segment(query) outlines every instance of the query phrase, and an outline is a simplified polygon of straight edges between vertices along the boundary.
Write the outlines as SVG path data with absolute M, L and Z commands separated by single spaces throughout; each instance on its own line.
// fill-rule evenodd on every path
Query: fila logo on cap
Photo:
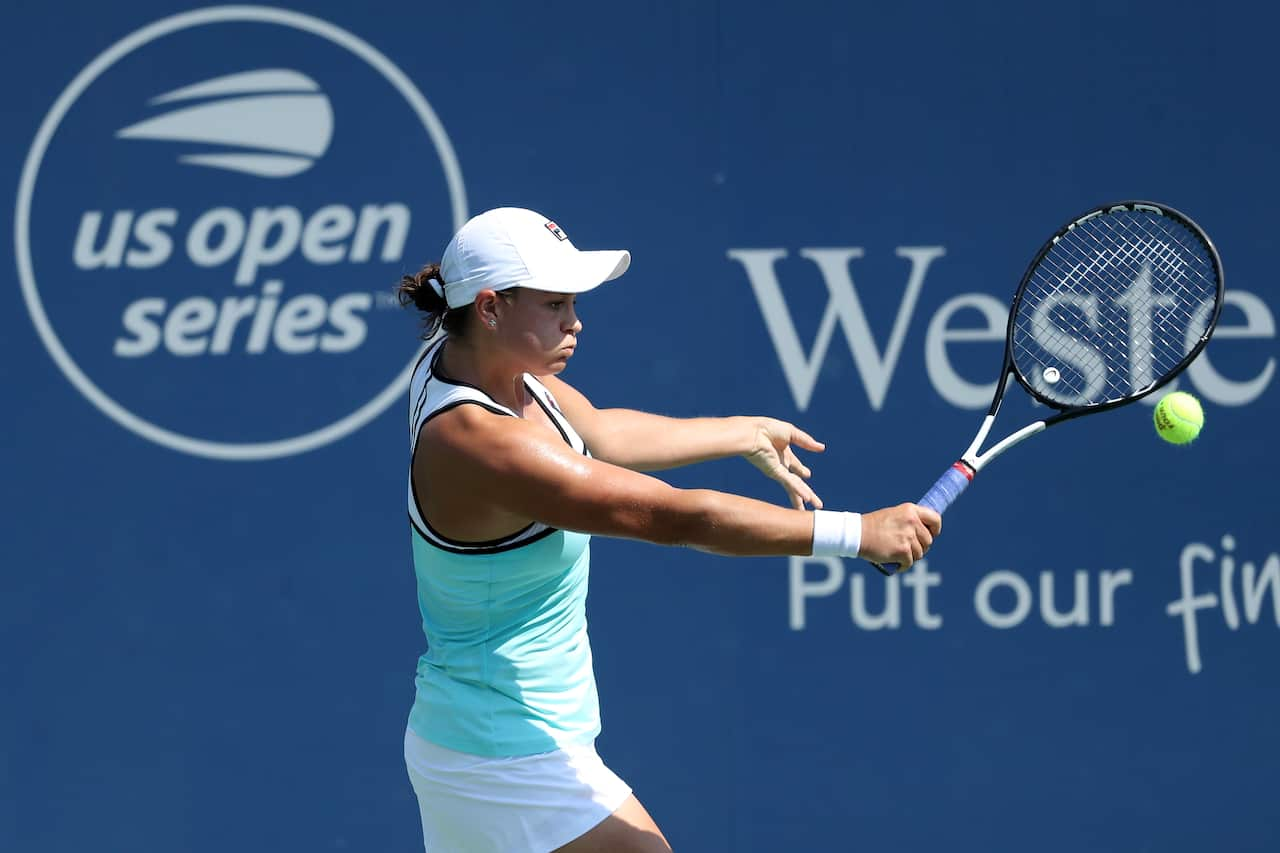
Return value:
M 545 226 L 558 240 L 563 241 L 567 240 L 567 236 L 559 226 L 553 221 L 548 221 Z

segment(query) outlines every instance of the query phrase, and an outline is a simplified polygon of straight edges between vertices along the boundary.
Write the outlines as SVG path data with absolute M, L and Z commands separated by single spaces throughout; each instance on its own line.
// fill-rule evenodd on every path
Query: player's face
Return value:
M 556 374 L 563 370 L 574 351 L 582 324 L 576 313 L 576 294 L 564 294 L 522 289 L 514 298 L 506 301 L 500 325 L 504 342 L 521 363 L 525 371 L 534 375 Z

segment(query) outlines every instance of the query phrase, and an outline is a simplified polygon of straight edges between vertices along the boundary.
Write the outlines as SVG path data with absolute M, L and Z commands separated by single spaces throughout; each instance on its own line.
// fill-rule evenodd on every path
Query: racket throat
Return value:
M 973 440 L 961 457 L 957 464 L 963 464 L 969 471 L 969 480 L 981 468 L 982 462 L 977 451 L 986 440 L 995 418 L 994 406 L 993 411 L 985 416 L 982 423 Z
M 962 460 L 976 472 L 982 469 L 988 462 L 1015 445 L 1044 430 L 1048 423 L 1042 420 L 1034 422 L 1011 434 L 994 445 L 980 455 L 973 452 L 973 448 L 963 456 Z M 985 439 L 985 430 L 982 435 Z

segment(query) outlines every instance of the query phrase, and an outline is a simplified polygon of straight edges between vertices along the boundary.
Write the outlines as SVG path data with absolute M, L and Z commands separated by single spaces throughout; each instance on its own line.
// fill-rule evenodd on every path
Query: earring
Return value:
M 496 323 L 493 319 L 488 321 L 488 325 L 491 329 L 492 328 L 496 327 Z

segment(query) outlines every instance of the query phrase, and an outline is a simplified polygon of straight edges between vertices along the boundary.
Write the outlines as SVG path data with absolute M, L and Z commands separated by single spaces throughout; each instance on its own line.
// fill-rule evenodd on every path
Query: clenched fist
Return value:
M 859 557 L 881 565 L 897 564 L 897 571 L 904 571 L 925 554 L 941 529 L 941 516 L 933 510 L 911 503 L 906 503 L 862 515 L 862 536 Z

